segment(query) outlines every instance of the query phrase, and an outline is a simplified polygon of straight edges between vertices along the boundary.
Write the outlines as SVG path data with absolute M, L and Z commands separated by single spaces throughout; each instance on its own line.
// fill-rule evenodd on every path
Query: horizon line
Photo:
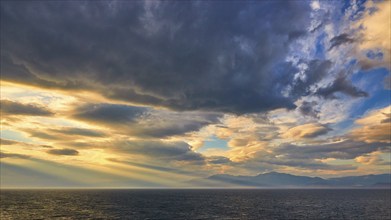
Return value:
M 165 190 L 163 189 L 172 190 L 184 190 L 188 189 L 193 190 L 212 189 L 217 190 L 227 190 L 225 189 L 234 190 L 241 190 L 245 189 L 249 190 L 276 189 L 391 189 L 391 186 L 380 187 L 372 186 L 358 186 L 336 187 L 311 187 L 313 186 L 305 187 L 296 187 L 292 186 L 292 187 L 286 186 L 288 187 L 274 186 L 276 187 L 270 186 L 272 187 L 0 187 L 0 191 L 3 190 L 61 190 L 117 190 Z

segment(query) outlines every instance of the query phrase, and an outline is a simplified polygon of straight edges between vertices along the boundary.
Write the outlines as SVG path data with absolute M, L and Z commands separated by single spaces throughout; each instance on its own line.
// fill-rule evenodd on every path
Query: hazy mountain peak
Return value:
M 227 174 L 219 174 L 213 175 L 201 180 L 193 181 L 196 185 L 202 184 L 204 180 L 213 181 L 217 181 L 216 184 L 229 185 L 260 187 L 386 187 L 391 185 L 391 174 L 379 174 L 377 175 L 373 174 L 361 176 L 350 176 L 334 178 L 325 179 L 318 177 L 299 176 L 285 173 L 274 172 L 259 174 L 255 176 L 238 176 Z

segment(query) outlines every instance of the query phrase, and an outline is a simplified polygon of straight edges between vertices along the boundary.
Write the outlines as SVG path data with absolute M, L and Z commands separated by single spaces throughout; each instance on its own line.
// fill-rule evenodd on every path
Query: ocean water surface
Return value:
M 154 189 L 88 190 L 53 189 L 49 190 L 1 190 L 0 196 L 1 200 L 0 219 L 131 219 L 391 219 L 391 190 L 387 189 L 174 189 Z

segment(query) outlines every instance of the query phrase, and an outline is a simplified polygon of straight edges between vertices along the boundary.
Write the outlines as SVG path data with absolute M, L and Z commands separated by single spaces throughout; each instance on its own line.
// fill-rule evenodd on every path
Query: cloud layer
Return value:
M 273 171 L 326 177 L 389 172 L 390 157 L 391 115 L 389 92 L 390 65 L 389 25 L 385 22 L 390 15 L 387 1 L 248 1 L 1 1 L 1 24 L 1 157 L 10 173 L 0 176 L 30 177 L 29 173 L 46 178 L 72 179 L 71 184 L 109 186 L 183 186 L 190 179 L 216 174 L 255 175 L 261 172 Z
M 238 113 L 255 112 L 283 107 L 290 108 L 294 107 L 294 97 L 284 97 L 281 93 L 287 83 L 283 80 L 295 73 L 278 70 L 279 65 L 291 65 L 283 61 L 292 41 L 306 34 L 306 29 L 308 25 L 310 8 L 305 2 L 240 2 L 229 4 L 221 2 L 134 2 L 130 4 L 119 1 L 89 3 L 91 2 L 12 3 L 2 4 L 2 25 L 7 34 L 1 35 L 2 52 L 2 78 L 5 80 L 51 88 L 70 90 L 88 90 L 98 92 L 109 98 L 141 104 L 166 107 L 178 110 L 194 110 L 198 109 Z

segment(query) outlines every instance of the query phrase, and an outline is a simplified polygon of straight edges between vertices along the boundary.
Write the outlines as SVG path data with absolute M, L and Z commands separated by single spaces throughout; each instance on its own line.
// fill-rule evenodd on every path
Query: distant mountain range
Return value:
M 325 179 L 318 177 L 298 176 L 284 173 L 270 172 L 271 173 L 260 174 L 256 176 L 238 176 L 223 174 L 214 175 L 201 179 L 194 179 L 186 183 L 201 187 L 298 187 L 302 188 L 307 187 L 362 187 L 387 188 L 391 188 L 391 174 L 368 175 L 360 176 L 351 176 Z

